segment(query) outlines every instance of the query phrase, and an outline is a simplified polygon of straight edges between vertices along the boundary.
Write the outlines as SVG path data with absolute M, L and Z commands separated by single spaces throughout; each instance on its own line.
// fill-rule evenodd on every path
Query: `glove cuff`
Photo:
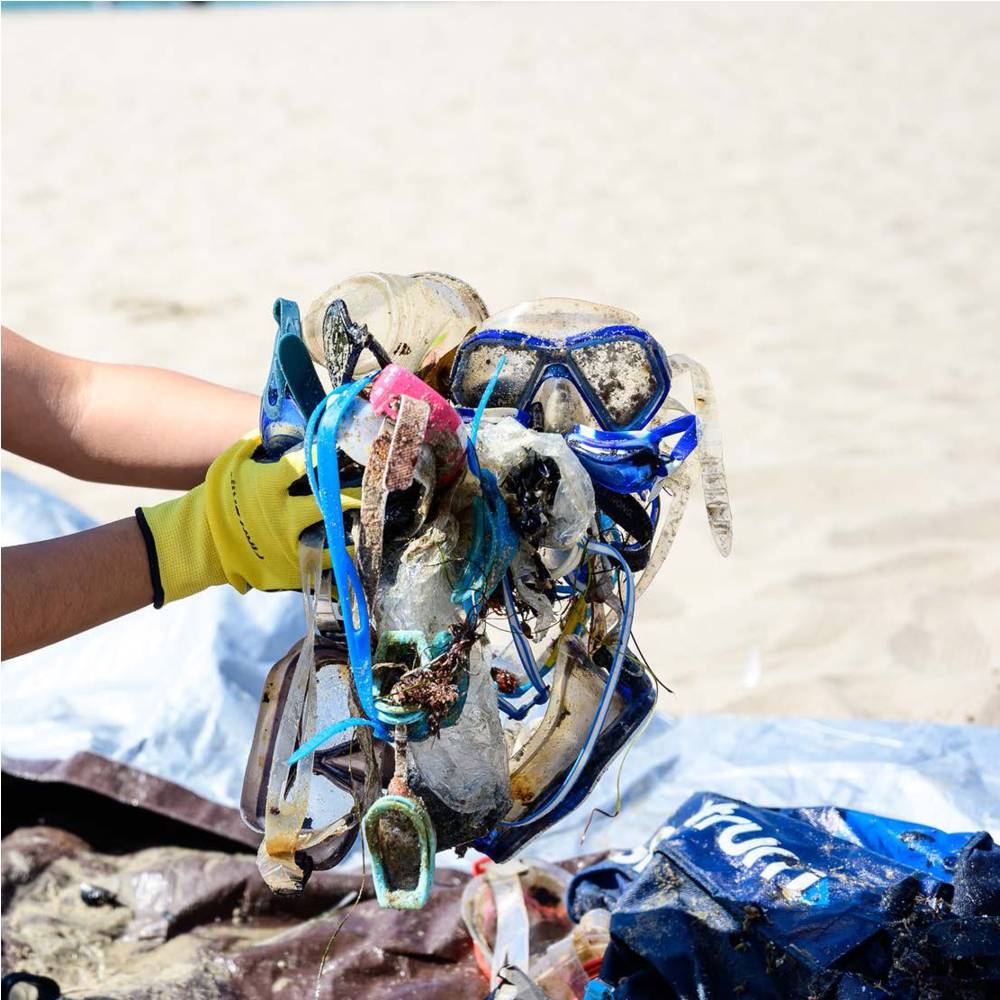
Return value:
M 152 507 L 137 508 L 135 515 L 146 545 L 155 607 L 195 594 L 209 587 L 226 583 L 227 578 L 218 556 L 207 517 L 205 489 L 203 484 L 184 495 Z

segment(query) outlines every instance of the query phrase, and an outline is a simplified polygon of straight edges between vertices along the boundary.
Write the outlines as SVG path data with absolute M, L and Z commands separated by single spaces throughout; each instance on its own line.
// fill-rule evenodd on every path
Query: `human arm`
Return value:
M 147 552 L 137 519 L 130 518 L 58 538 L 3 548 L 2 601 L 2 659 L 14 657 L 68 637 L 149 604 L 153 596 Z
M 260 437 L 250 433 L 228 448 L 211 465 L 203 483 L 179 497 L 136 511 L 136 518 L 47 541 L 3 548 L 3 658 L 22 654 L 152 603 L 158 607 L 226 582 L 242 593 L 251 588 L 270 591 L 298 589 L 300 582 L 298 539 L 306 528 L 323 520 L 305 480 L 305 460 L 301 447 L 270 461 L 258 461 Z M 341 494 L 342 507 L 359 507 L 356 491 Z
M 66 537 L 3 549 L 3 657 L 15 656 L 79 632 L 153 602 L 157 606 L 227 582 L 240 591 L 296 589 L 299 585 L 298 540 L 301 530 L 322 519 L 307 486 L 301 449 L 276 461 L 257 461 L 259 437 L 251 433 L 229 444 L 257 420 L 256 398 L 162 370 L 91 364 L 49 352 L 4 329 L 3 446 L 81 478 L 165 487 L 192 487 L 184 495 L 138 512 L 132 519 Z
M 189 489 L 201 482 L 214 458 L 258 421 L 259 397 L 166 370 L 148 367 L 105 364 L 78 359 L 50 351 L 2 328 L 2 448 L 75 477 L 92 481 L 172 489 Z

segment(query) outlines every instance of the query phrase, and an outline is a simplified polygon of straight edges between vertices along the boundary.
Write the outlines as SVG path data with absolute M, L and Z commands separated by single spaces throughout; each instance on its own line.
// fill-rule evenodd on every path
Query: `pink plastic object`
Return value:
M 439 466 L 439 480 L 443 485 L 452 482 L 465 462 L 464 427 L 457 411 L 447 400 L 412 372 L 395 364 L 388 364 L 371 383 L 369 401 L 375 412 L 393 418 L 397 417 L 399 397 L 405 396 L 427 402 L 431 408 L 425 439 L 434 451 Z
M 428 427 L 438 431 L 448 430 L 454 433 L 461 424 L 461 417 L 448 401 L 413 373 L 395 364 L 388 364 L 373 381 L 370 390 L 370 403 L 377 413 L 395 418 L 398 404 L 398 398 L 403 395 L 427 402 L 431 409 Z

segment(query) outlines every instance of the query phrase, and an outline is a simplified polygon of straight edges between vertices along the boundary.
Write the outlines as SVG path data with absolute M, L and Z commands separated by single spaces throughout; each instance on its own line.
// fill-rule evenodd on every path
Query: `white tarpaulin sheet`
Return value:
M 80 751 L 91 751 L 184 786 L 207 799 L 236 806 L 265 673 L 303 633 L 302 599 L 299 594 L 238 593 L 228 587 L 217 587 L 160 610 L 148 608 L 3 664 L 2 678 L 3 759 L 44 760 L 67 758 Z M 93 526 L 93 522 L 57 498 L 7 471 L 2 476 L 2 540 L 4 546 L 52 537 Z M 94 586 L 96 581 L 80 580 L 80 587 Z
M 218 804 L 236 809 L 262 685 L 268 668 L 301 636 L 304 622 L 299 595 L 250 594 L 242 597 L 228 588 L 217 588 L 162 610 L 147 609 L 3 665 L 3 754 L 5 761 L 62 759 L 86 750 L 176 783 Z M 618 765 L 611 767 L 586 805 L 534 841 L 526 853 L 551 859 L 643 843 L 692 791 L 707 790 L 769 806 L 833 805 L 875 812 L 952 831 L 985 829 L 1000 835 L 1000 732 L 987 727 L 854 720 L 829 722 L 789 717 L 713 715 L 653 719 L 627 759 L 621 774 L 622 812 L 614 822 L 596 815 L 584 844 L 579 837 L 593 807 L 614 810 Z M 3 545 L 24 542 L 89 527 L 92 522 L 60 500 L 7 472 L 3 477 Z M 446 855 L 441 864 L 459 863 Z

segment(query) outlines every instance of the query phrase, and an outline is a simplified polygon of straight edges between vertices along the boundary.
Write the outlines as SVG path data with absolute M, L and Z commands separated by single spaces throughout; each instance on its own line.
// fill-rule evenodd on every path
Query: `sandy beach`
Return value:
M 532 297 L 567 294 L 635 310 L 670 351 L 690 354 L 711 369 L 719 396 L 735 525 L 734 555 L 718 558 L 696 496 L 666 567 L 639 609 L 635 635 L 673 694 L 660 702 L 667 713 L 723 711 L 1000 723 L 1000 8 L 995 5 L 408 5 L 3 11 L 2 29 L 3 322 L 51 348 L 95 359 L 161 365 L 258 392 L 265 378 L 274 331 L 270 305 L 279 294 L 306 305 L 332 282 L 360 270 L 453 272 L 474 284 L 493 311 Z M 77 482 L 4 454 L 2 466 L 48 486 L 103 521 L 124 516 L 159 493 Z

